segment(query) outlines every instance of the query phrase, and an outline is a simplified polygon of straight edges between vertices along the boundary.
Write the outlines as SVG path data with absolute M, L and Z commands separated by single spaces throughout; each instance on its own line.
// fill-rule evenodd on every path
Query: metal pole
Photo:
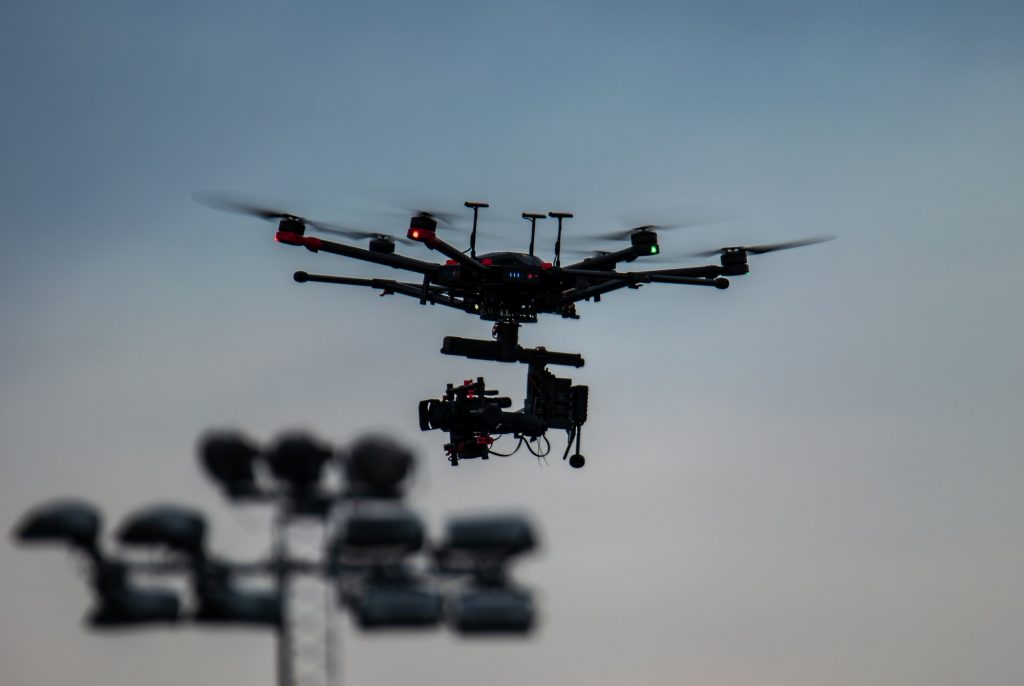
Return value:
M 287 535 L 287 517 L 286 506 L 283 502 L 277 509 L 274 519 L 274 551 L 273 555 L 277 570 L 277 583 L 281 601 L 281 620 L 276 630 L 277 668 L 277 686 L 293 686 L 293 679 L 291 633 L 289 628 L 290 612 L 289 604 L 290 582 L 290 570 L 288 564 Z

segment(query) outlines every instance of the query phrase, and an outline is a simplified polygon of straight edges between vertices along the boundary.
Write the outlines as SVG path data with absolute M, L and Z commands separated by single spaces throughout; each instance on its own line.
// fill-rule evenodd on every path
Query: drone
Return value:
M 505 412 L 511 401 L 486 388 L 482 378 L 447 387 L 444 397 L 420 403 L 420 425 L 423 430 L 440 429 L 451 434 L 445 450 L 453 466 L 461 459 L 499 455 L 492 447 L 496 436 L 510 434 L 540 458 L 551 448 L 544 435 L 548 428 L 565 429 L 569 435 L 564 460 L 575 441 L 576 452 L 569 461 L 572 467 L 582 467 L 585 461 L 579 450 L 582 423 L 586 421 L 587 388 L 553 376 L 545 367 L 550 364 L 583 367 L 581 355 L 519 346 L 518 334 L 521 324 L 537 322 L 540 314 L 578 320 L 577 303 L 584 301 L 600 302 L 603 295 L 624 288 L 635 289 L 655 283 L 728 289 L 729 278 L 749 274 L 748 256 L 812 245 L 835 238 L 827 235 L 777 243 L 728 247 L 686 255 L 701 258 L 719 257 L 718 264 L 624 271 L 618 266 L 661 254 L 658 231 L 675 226 L 643 225 L 594 238 L 628 240 L 628 247 L 596 253 L 563 266 L 562 261 L 563 222 L 574 217 L 570 211 L 522 212 L 522 218 L 530 223 L 529 252 L 503 251 L 478 254 L 476 247 L 480 210 L 490 208 L 487 202 L 465 201 L 473 216 L 468 248 L 460 249 L 440 236 L 458 219 L 453 214 L 413 209 L 405 237 L 331 224 L 218 194 L 197 194 L 194 199 L 209 207 L 277 222 L 276 242 L 318 253 L 329 253 L 417 274 L 417 281 L 315 274 L 297 270 L 292 277 L 299 283 L 326 283 L 379 289 L 381 295 L 403 295 L 427 304 L 452 308 L 494 323 L 491 341 L 445 336 L 440 352 L 472 359 L 528 364 L 527 397 L 522 411 Z M 553 259 L 548 262 L 536 254 L 536 223 L 546 217 L 558 221 Z M 446 257 L 444 262 L 425 261 L 396 253 L 397 243 L 422 246 Z M 369 241 L 366 248 L 322 238 L 324 234 Z M 532 445 L 539 442 L 546 444 L 539 453 Z

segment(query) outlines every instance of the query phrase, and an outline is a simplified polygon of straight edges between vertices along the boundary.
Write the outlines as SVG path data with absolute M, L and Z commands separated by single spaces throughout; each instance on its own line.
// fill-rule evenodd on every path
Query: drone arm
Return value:
M 277 241 L 295 245 L 302 245 L 312 252 L 326 252 L 330 253 L 427 275 L 435 276 L 440 268 L 437 264 L 414 259 L 399 255 L 376 252 L 311 236 L 294 236 L 279 232 L 277 236 Z
M 623 281 L 627 285 L 633 285 L 641 283 L 669 283 L 723 287 L 717 284 L 726 280 L 709 278 L 712 274 L 717 275 L 717 273 L 710 272 L 706 273 L 697 268 L 696 276 L 684 269 L 674 270 L 634 272 L 622 272 L 576 269 L 562 269 L 562 274 L 589 279 L 601 279 L 614 282 Z
M 423 243 L 431 250 L 437 250 L 466 268 L 481 273 L 487 270 L 486 266 L 474 258 L 464 253 L 453 246 L 438 238 L 433 231 L 423 233 L 422 237 L 414 238 L 411 230 L 409 235 L 413 240 L 417 240 Z
M 643 274 L 686 277 L 695 277 L 712 279 L 723 275 L 724 270 L 721 266 L 715 265 L 706 265 L 708 266 L 675 268 L 652 270 L 641 272 L 634 272 L 637 274 Z
M 729 284 L 728 279 L 720 278 L 713 279 L 644 272 L 627 272 L 623 273 L 582 270 L 566 270 L 562 273 L 589 278 L 604 278 L 605 282 L 577 290 L 571 290 L 562 294 L 561 298 L 552 305 L 556 307 L 586 299 L 625 287 L 633 286 L 644 283 L 664 283 L 686 285 L 708 286 L 723 289 L 728 288 Z
M 697 278 L 684 276 L 680 276 L 656 274 L 648 274 L 643 281 L 653 283 L 661 283 L 704 286 L 715 287 L 723 290 L 729 287 L 729 281 L 724 278 Z
M 565 268 L 570 269 L 599 270 L 607 268 L 613 268 L 620 262 L 631 262 L 637 258 L 640 254 L 635 247 L 631 246 L 630 247 L 614 252 L 587 258 Z
M 396 281 L 388 279 L 347 277 L 341 276 L 310 274 L 300 271 L 294 274 L 294 280 L 299 283 L 312 282 L 362 286 L 375 289 L 379 289 L 385 294 L 396 293 L 424 300 L 433 304 L 439 304 L 465 311 L 465 305 L 461 300 L 449 298 L 443 288 L 433 286 L 424 292 L 422 285 Z
M 600 284 L 577 290 L 571 290 L 562 294 L 560 298 L 550 305 L 551 307 L 556 308 L 606 293 L 611 291 L 630 286 L 631 282 L 629 280 L 621 279 L 610 279 Z

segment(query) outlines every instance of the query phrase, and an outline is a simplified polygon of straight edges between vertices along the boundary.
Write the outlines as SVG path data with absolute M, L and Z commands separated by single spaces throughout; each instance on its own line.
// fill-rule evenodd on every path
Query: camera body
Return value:
M 419 404 L 419 421 L 421 430 L 440 430 L 449 433 L 449 441 L 444 448 L 450 462 L 456 466 L 460 459 L 488 458 L 496 436 L 513 433 L 516 437 L 537 438 L 543 436 L 549 428 L 576 430 L 586 421 L 588 388 L 584 386 L 573 386 L 571 380 L 557 377 L 539 365 L 531 365 L 528 378 L 527 397 L 523 410 L 507 411 L 512 404 L 511 398 L 498 396 L 498 390 L 487 390 L 483 377 L 456 386 L 448 384 L 443 398 L 422 400 Z
M 523 412 L 543 419 L 548 428 L 571 430 L 579 427 L 586 421 L 589 390 L 587 386 L 573 385 L 571 379 L 558 377 L 539 365 L 531 365 L 528 375 L 527 394 Z

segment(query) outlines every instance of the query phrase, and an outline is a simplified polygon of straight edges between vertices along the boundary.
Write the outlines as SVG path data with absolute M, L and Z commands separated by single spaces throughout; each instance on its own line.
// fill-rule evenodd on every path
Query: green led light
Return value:
M 651 245 L 650 248 L 650 254 L 658 254 L 659 252 L 659 247 L 656 245 Z

